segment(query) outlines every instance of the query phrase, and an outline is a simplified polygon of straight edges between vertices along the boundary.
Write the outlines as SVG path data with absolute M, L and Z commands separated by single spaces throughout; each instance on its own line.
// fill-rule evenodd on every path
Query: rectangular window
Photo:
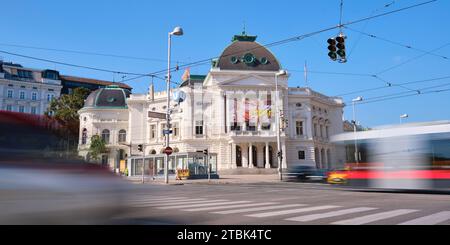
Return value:
M 323 129 L 323 125 L 320 125 L 320 137 L 323 137 L 324 136 Z
M 37 100 L 37 94 L 38 93 L 34 92 L 32 94 L 32 100 L 35 100 L 33 101 Z
M 52 94 L 48 94 L 47 97 L 47 101 L 49 102 L 53 100 L 54 99 L 54 95 Z
M 195 132 L 196 135 L 203 135 L 203 121 L 196 121 Z
M 19 112 L 23 113 L 24 111 L 24 106 L 20 105 L 22 106 L 19 106 Z
M 7 98 L 13 98 L 13 90 L 8 90 L 7 93 Z
M 33 78 L 32 73 L 31 71 L 22 70 L 18 70 L 18 76 L 21 78 L 31 78 L 29 79 Z
M 306 159 L 305 156 L 305 151 L 298 151 L 298 156 L 299 160 L 305 160 Z
M 37 114 L 36 111 L 36 107 L 31 107 L 31 114 Z
M 6 108 L 7 111 L 12 111 L 12 105 L 7 105 Z
M 326 138 L 329 138 L 329 128 L 327 125 L 325 129 L 326 133 Z
M 21 100 L 25 99 L 25 92 L 24 91 L 20 91 L 20 99 L 23 99 Z
M 314 124 L 314 136 L 317 137 L 318 136 L 317 129 L 317 124 Z
M 303 121 L 297 121 L 296 124 L 296 135 L 300 136 L 303 135 Z
M 156 137 L 156 125 L 150 125 L 150 139 L 155 139 Z

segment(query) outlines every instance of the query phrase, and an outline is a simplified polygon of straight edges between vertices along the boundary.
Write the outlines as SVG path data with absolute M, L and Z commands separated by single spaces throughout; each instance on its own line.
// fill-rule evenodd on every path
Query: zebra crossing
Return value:
M 346 207 L 339 205 L 314 205 L 303 203 L 282 203 L 278 201 L 233 200 L 226 198 L 221 198 L 201 197 L 191 198 L 183 196 L 142 196 L 134 198 L 128 202 L 129 206 L 135 208 L 148 208 L 156 210 L 175 210 L 186 213 L 193 213 L 198 212 L 207 213 L 211 215 L 238 215 L 247 219 L 261 219 L 265 218 L 281 220 L 293 225 L 298 224 L 308 224 L 308 222 L 323 222 L 333 225 L 364 225 L 382 221 L 388 223 L 390 219 L 404 220 L 397 225 L 437 225 L 450 221 L 450 211 L 442 211 L 435 213 L 426 213 L 425 211 L 416 209 L 396 209 L 386 210 L 385 208 L 373 207 Z

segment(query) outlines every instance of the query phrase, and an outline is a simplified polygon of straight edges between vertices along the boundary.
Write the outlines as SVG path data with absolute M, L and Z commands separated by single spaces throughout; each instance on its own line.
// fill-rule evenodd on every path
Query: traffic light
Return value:
M 143 152 L 143 146 L 144 145 L 140 144 L 138 146 L 138 151 Z
M 337 55 L 336 50 L 337 52 L 336 44 L 336 40 L 332 38 L 331 38 L 327 41 L 329 45 L 328 48 L 329 52 L 330 51 L 328 54 L 329 57 L 334 61 L 338 60 L 337 59 Z
M 345 36 L 341 33 L 337 38 L 336 36 L 337 46 L 336 44 L 337 49 L 338 49 L 336 53 L 338 54 L 340 58 L 339 62 L 344 63 L 347 61 L 346 56 L 345 46 L 345 42 L 346 36 Z
M 206 155 L 208 155 L 208 149 L 206 149 L 202 152 Z

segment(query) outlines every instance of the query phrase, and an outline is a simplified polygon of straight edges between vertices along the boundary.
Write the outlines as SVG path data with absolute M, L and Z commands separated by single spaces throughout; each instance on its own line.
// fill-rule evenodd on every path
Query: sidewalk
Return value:
M 169 184 L 173 185 L 196 184 L 241 184 L 264 183 L 277 183 L 279 182 L 277 174 L 273 175 L 221 175 L 219 179 L 212 179 L 209 181 L 206 179 L 181 180 L 176 180 L 173 178 L 169 179 Z M 154 180 L 150 178 L 145 178 L 145 183 L 159 185 L 164 184 L 164 179 L 156 179 Z M 127 180 L 137 183 L 141 183 L 142 179 L 137 177 L 133 178 L 128 178 Z

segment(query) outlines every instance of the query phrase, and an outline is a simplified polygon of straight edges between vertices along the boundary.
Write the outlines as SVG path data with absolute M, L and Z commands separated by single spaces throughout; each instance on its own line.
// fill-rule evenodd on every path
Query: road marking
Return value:
M 148 197 L 146 198 L 142 197 L 144 198 L 134 199 L 130 199 L 130 201 L 157 201 L 172 200 L 181 199 L 185 199 L 188 197 L 172 197 L 158 198 Z
M 210 213 L 219 214 L 228 214 L 243 213 L 247 212 L 260 211 L 278 209 L 285 208 L 296 207 L 307 206 L 304 204 L 289 204 L 285 205 L 275 206 L 266 207 L 262 207 L 250 208 L 233 210 L 221 211 L 216 212 L 212 212 Z
M 132 202 L 132 204 L 149 204 L 164 203 L 168 203 L 172 202 L 177 203 L 187 201 L 199 201 L 206 200 L 205 198 L 201 198 L 193 199 L 183 198 L 185 199 L 168 200 L 162 200 L 156 201 L 150 200 L 152 201 L 146 201 Z
M 435 225 L 446 221 L 450 219 L 450 211 L 444 211 L 442 212 L 441 212 L 430 215 L 415 219 L 402 223 L 398 224 L 401 225 Z
M 222 199 L 216 199 L 218 200 L 213 200 L 195 201 L 180 202 L 172 203 L 160 203 L 148 204 L 144 204 L 132 205 L 132 207 L 155 207 L 166 206 L 185 205 L 190 204 L 188 205 L 195 204 L 213 203 L 218 202 L 228 201 L 230 200 Z
M 265 217 L 269 217 L 282 215 L 295 213 L 299 213 L 313 211 L 322 210 L 327 209 L 338 208 L 341 206 L 326 205 L 325 206 L 321 206 L 311 207 L 296 209 L 286 210 L 269 212 L 263 213 L 259 213 L 248 215 L 245 216 L 252 217 L 256 217 L 260 218 Z
M 346 225 L 358 225 L 365 224 L 381 220 L 390 218 L 416 212 L 419 210 L 405 209 L 399 209 L 397 210 L 389 211 L 358 217 L 356 218 L 339 221 L 333 223 L 331 224 Z
M 305 222 L 317 220 L 327 218 L 345 215 L 355 213 L 368 211 L 377 209 L 378 208 L 364 207 L 357 207 L 359 208 L 354 208 L 336 211 L 328 212 L 327 213 L 315 214 L 308 215 L 296 217 L 285 219 L 286 220 L 292 221 Z
M 232 205 L 227 206 L 209 207 L 202 208 L 186 209 L 181 211 L 185 211 L 192 212 L 197 211 L 201 211 L 218 210 L 222 210 L 235 208 L 250 207 L 255 206 L 260 206 L 273 205 L 278 203 L 268 202 L 266 203 L 257 203 Z
M 178 209 L 196 207 L 203 207 L 219 205 L 235 204 L 246 203 L 250 203 L 250 201 L 234 201 L 230 202 L 219 202 L 203 204 L 182 205 L 171 206 L 163 207 L 156 207 L 159 209 Z

